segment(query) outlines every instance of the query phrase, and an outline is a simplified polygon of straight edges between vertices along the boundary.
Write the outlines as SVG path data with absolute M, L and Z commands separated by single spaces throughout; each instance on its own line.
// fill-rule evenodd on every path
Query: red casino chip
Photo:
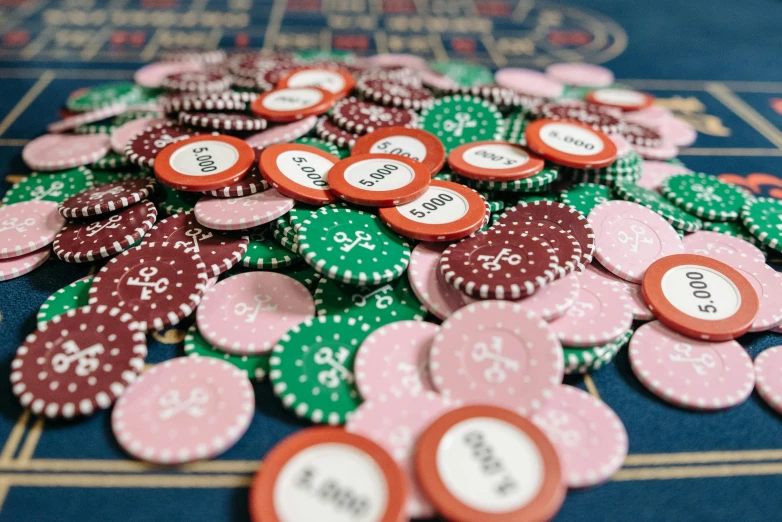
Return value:
M 384 128 L 363 136 L 357 140 L 351 151 L 352 155 L 367 154 L 390 154 L 402 156 L 421 162 L 429 169 L 432 175 L 438 173 L 444 165 L 446 158 L 444 146 L 440 140 L 427 131 L 399 126 Z
M 499 141 L 482 141 L 462 145 L 452 150 L 448 156 L 448 164 L 454 172 L 467 178 L 484 181 L 514 181 L 530 177 L 538 173 L 544 168 L 545 162 L 541 157 L 528 152 L 520 145 Z
M 759 310 L 759 299 L 752 285 L 742 274 L 728 265 L 709 257 L 693 254 L 676 254 L 661 258 L 650 265 L 645 274 L 642 283 L 643 296 L 650 309 L 663 324 L 682 334 L 695 339 L 714 341 L 722 341 L 734 339 L 749 331 Z
M 360 205 L 379 207 L 401 205 L 411 202 L 426 192 L 431 178 L 429 169 L 421 163 L 401 156 L 390 154 L 366 154 L 348 157 L 336 163 L 328 173 L 328 182 L 333 193 L 345 201 Z
M 277 88 L 319 87 L 335 95 L 338 100 L 348 95 L 355 85 L 355 80 L 351 74 L 341 69 L 335 68 L 309 67 L 295 70 L 282 77 L 277 83 Z
M 614 162 L 617 156 L 617 147 L 610 138 L 602 132 L 595 130 L 588 125 L 578 122 L 567 120 L 540 119 L 529 124 L 525 130 L 525 135 L 529 148 L 546 159 L 557 164 L 580 169 L 605 167 Z
M 429 187 L 423 195 L 411 202 L 404 205 L 379 209 L 378 215 L 385 224 L 394 231 L 406 237 L 423 241 L 455 241 L 466 237 L 480 229 L 487 212 L 483 199 L 476 191 L 457 183 L 432 179 Z
M 655 97 L 647 93 L 626 89 L 620 89 L 606 88 L 596 90 L 588 93 L 585 98 L 587 102 L 597 105 L 606 107 L 617 108 L 623 111 L 637 111 L 649 107 L 654 103 Z
M 252 167 L 255 157 L 252 147 L 242 140 L 234 137 L 222 135 L 195 136 L 164 148 L 155 159 L 154 170 L 158 179 L 165 185 L 178 190 L 197 192 L 219 189 L 235 183 L 244 177 Z
M 297 201 L 314 205 L 323 205 L 334 201 L 336 196 L 331 192 L 327 176 L 332 168 L 338 161 L 336 157 L 318 148 L 306 145 L 294 143 L 273 145 L 263 150 L 260 156 L 259 165 L 260 171 L 265 180 L 282 194 Z
M 337 99 L 333 93 L 318 87 L 300 87 L 276 89 L 263 94 L 251 103 L 251 109 L 253 113 L 271 122 L 287 123 L 302 119 L 309 116 L 324 114 L 333 106 Z

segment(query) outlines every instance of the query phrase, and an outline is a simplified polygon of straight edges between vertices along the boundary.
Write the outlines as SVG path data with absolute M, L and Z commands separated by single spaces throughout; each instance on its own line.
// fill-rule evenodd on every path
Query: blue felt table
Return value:
M 24 143 L 42 133 L 69 92 L 76 88 L 131 77 L 132 71 L 164 50 L 181 47 L 351 50 L 360 54 L 387 51 L 412 52 L 431 60 L 449 58 L 483 62 L 493 68 L 516 65 L 542 67 L 551 62 L 580 59 L 607 64 L 622 82 L 653 93 L 680 117 L 693 123 L 701 131 L 694 145 L 681 151 L 680 159 L 693 170 L 725 176 L 759 194 L 782 197 L 782 65 L 782 4 L 772 0 L 715 0 L 710 2 L 575 0 L 566 5 L 539 2 L 388 0 L 350 2 L 333 0 L 208 0 L 18 1 L 0 1 L 0 194 L 28 171 L 19 158 Z M 266 382 L 256 386 L 257 412 L 247 435 L 219 459 L 175 469 L 156 468 L 129 459 L 114 442 L 106 412 L 77 422 L 47 422 L 23 412 L 9 389 L 8 376 L 13 353 L 34 326 L 37 308 L 51 293 L 88 273 L 92 268 L 51 260 L 30 275 L 0 285 L 0 521 L 182 521 L 247 520 L 247 486 L 267 451 L 280 439 L 306 425 L 282 408 Z M 605 486 L 569 493 L 557 520 L 643 521 L 779 520 L 782 497 L 782 420 L 754 394 L 744 405 L 719 413 L 697 413 L 671 407 L 646 391 L 630 371 L 626 351 L 611 366 L 570 382 L 599 396 L 616 411 L 627 427 L 631 451 L 624 468 Z M 181 355 L 181 329 L 150 335 L 150 363 Z M 741 338 L 752 356 L 782 341 L 781 335 L 769 333 Z

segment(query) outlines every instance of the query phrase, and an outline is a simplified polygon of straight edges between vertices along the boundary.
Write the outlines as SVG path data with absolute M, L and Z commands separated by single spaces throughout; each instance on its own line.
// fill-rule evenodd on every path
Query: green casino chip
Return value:
M 311 146 L 319 149 L 332 155 L 336 157 L 340 157 L 340 152 L 339 148 L 334 144 L 318 138 L 305 136 L 306 137 L 301 137 L 293 141 L 295 143 Z M 348 153 L 349 156 L 349 150 Z
M 277 219 L 273 223 L 274 229 L 278 231 L 286 238 L 291 242 L 297 243 L 297 238 L 296 233 L 287 218 L 287 214 Z
M 298 242 L 286 237 L 283 233 L 276 229 L 275 228 L 272 232 L 273 239 L 280 245 L 291 253 L 295 255 L 299 255 L 300 250 Z
M 322 278 L 318 284 L 314 294 L 317 315 L 340 315 L 354 318 L 360 322 L 368 324 L 374 330 L 388 323 L 406 320 L 423 320 L 427 312 L 426 308 L 418 301 L 406 276 L 384 285 L 359 287 L 337 282 L 327 278 Z
M 160 203 L 159 208 L 169 215 L 185 212 L 194 209 L 197 202 L 200 198 L 202 194 L 198 193 L 180 191 L 176 190 L 159 183 L 159 187 L 157 194 Z
M 145 118 L 159 118 L 163 117 L 163 113 L 156 111 L 149 111 L 145 110 L 141 111 L 135 110 L 131 110 L 116 116 L 111 120 L 111 124 L 118 127 L 133 120 Z
M 573 179 L 579 182 L 591 182 L 609 185 L 613 185 L 619 182 L 636 182 L 642 177 L 643 159 L 636 152 L 631 150 L 628 154 L 618 159 L 613 163 L 607 167 L 595 169 L 581 169 L 563 168 L 563 173 L 567 174 Z
M 437 174 L 436 174 L 431 178 L 444 181 L 448 181 L 452 182 L 455 181 L 456 175 L 450 172 L 441 172 Z
M 432 70 L 438 73 L 446 76 L 460 85 L 468 87 L 479 85 L 490 84 L 494 82 L 494 78 L 491 70 L 482 65 L 459 61 L 432 62 L 429 65 Z
M 309 218 L 312 214 L 322 208 L 347 208 L 351 206 L 343 201 L 339 200 L 321 207 L 305 204 L 300 202 L 296 202 L 294 207 L 286 216 L 292 228 L 297 232 L 301 225 L 302 221 Z
M 553 194 L 546 194 L 543 193 L 539 194 L 518 194 L 513 204 L 516 205 L 523 203 L 533 203 L 537 201 L 547 201 L 558 202 L 557 197 Z
M 764 197 L 747 200 L 741 211 L 741 219 L 744 225 L 755 238 L 763 245 L 778 251 L 782 251 L 782 200 Z
M 28 201 L 49 201 L 60 203 L 81 192 L 94 186 L 94 176 L 92 171 L 84 167 L 78 167 L 68 170 L 50 173 L 33 173 L 11 187 L 2 199 L 2 203 L 6 205 Z
M 529 122 L 523 110 L 517 109 L 505 118 L 505 123 L 504 140 L 508 142 L 526 146 L 526 141 L 525 130 Z
M 85 125 L 80 125 L 74 128 L 74 133 L 79 134 L 97 134 L 110 135 L 118 127 L 110 125 L 90 124 L 83 124 Z
M 559 199 L 561 202 L 574 208 L 587 217 L 593 208 L 602 203 L 613 199 L 611 189 L 603 185 L 591 183 L 582 183 L 571 186 L 568 190 L 561 192 Z
M 467 186 L 475 189 L 479 191 L 518 192 L 524 192 L 545 191 L 558 177 L 558 169 L 548 164 L 542 171 L 530 177 L 519 180 L 499 182 L 500 181 L 493 181 L 475 180 L 457 176 L 458 181 Z
M 199 356 L 210 357 L 222 360 L 231 364 L 240 370 L 244 371 L 250 379 L 257 381 L 261 381 L 265 378 L 269 371 L 269 365 L 270 355 L 250 356 L 244 356 L 229 354 L 215 349 L 199 332 L 195 323 L 188 330 L 184 340 L 184 350 L 186 355 L 191 356 Z
M 752 244 L 758 247 L 763 247 L 762 243 L 748 231 L 741 221 L 717 222 L 703 221 L 703 226 L 704 230 L 721 233 L 730 236 L 739 238 Z
M 132 170 L 117 171 L 103 170 L 94 170 L 93 173 L 95 186 L 100 186 L 116 182 L 143 177 L 148 174 L 142 171 Z
M 702 222 L 696 217 L 672 205 L 671 203 L 656 192 L 634 184 L 629 182 L 620 182 L 615 185 L 614 190 L 615 194 L 621 198 L 644 206 L 657 213 L 667 221 L 675 228 L 687 232 L 693 232 L 702 229 Z
M 108 154 L 90 165 L 92 168 L 112 170 L 124 168 L 130 165 L 130 162 L 127 156 L 121 155 L 114 152 L 109 152 Z
M 250 239 L 247 250 L 242 260 L 242 264 L 246 267 L 258 269 L 272 270 L 292 265 L 301 261 L 301 256 L 298 255 L 283 247 L 272 238 L 272 230 L 270 226 L 262 226 L 250 233 L 249 238 Z
M 309 291 L 314 294 L 318 284 L 322 277 L 320 274 L 307 264 L 300 264 L 281 270 L 280 273 L 290 276 L 306 286 Z
M 49 296 L 41 306 L 36 317 L 37 323 L 47 322 L 55 317 L 65 313 L 70 310 L 76 309 L 88 305 L 89 291 L 94 277 L 86 277 L 72 283 Z
M 377 217 L 359 210 L 326 206 L 314 213 L 307 219 L 303 220 L 297 232 L 300 252 L 308 263 L 328 278 L 355 285 L 376 285 L 394 280 L 402 275 L 408 266 L 411 252 L 409 244 L 400 236 L 396 234 L 383 225 Z
M 447 153 L 462 144 L 488 140 L 502 140 L 504 133 L 504 121 L 497 107 L 486 100 L 468 95 L 453 95 L 436 100 L 431 108 L 424 109 L 420 114 L 419 127 L 437 136 L 443 144 Z
M 371 330 L 370 326 L 357 322 L 353 317 L 321 316 L 304 322 L 290 330 L 274 348 L 270 362 L 270 378 L 275 394 L 281 398 L 283 404 L 298 415 L 317 423 L 336 425 L 344 424 L 351 413 L 355 411 L 362 401 L 355 384 L 354 371 L 354 359 L 359 347 Z
M 665 179 L 660 187 L 661 194 L 678 207 L 692 214 L 711 221 L 733 221 L 739 218 L 740 210 L 746 202 L 748 194 L 738 186 L 723 182 L 713 176 L 702 173 L 688 173 L 674 175 Z
M 337 157 L 340 159 L 344 159 L 350 156 L 352 151 L 348 148 L 344 147 L 338 147 Z
M 131 82 L 118 82 L 100 85 L 84 90 L 81 89 L 68 98 L 66 102 L 67 109 L 76 112 L 85 112 L 105 107 L 119 103 L 125 103 L 127 104 L 136 103 L 141 100 L 143 95 L 142 88 Z
M 333 61 L 345 63 L 351 63 L 355 61 L 356 55 L 352 52 L 341 50 L 330 50 L 326 51 L 319 49 L 309 49 L 307 50 L 296 51 L 295 55 L 301 62 L 310 62 Z
M 583 374 L 593 370 L 598 370 L 603 366 L 611 362 L 624 345 L 628 343 L 632 336 L 634 330 L 629 330 L 617 339 L 604 345 L 590 348 L 563 348 L 565 363 L 565 374 Z

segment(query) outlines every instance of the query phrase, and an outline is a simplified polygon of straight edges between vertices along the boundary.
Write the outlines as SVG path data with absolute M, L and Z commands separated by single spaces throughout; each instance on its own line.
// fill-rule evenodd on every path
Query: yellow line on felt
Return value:
M 771 148 L 687 148 L 679 150 L 679 156 L 743 156 L 766 157 L 775 157 L 782 156 L 782 150 Z
M 699 452 L 666 453 L 656 454 L 629 454 L 623 466 L 634 466 L 676 464 L 699 464 L 770 460 L 782 460 L 782 449 L 767 449 L 761 450 L 723 451 Z
M 503 67 L 507 65 L 507 59 L 502 53 L 496 46 L 496 42 L 492 35 L 488 34 L 481 36 L 481 40 L 485 47 L 489 55 L 492 59 L 495 64 L 499 67 Z
M 30 461 L 33 455 L 42 434 L 45 421 L 43 417 L 38 417 L 29 431 L 26 439 L 18 455 L 18 460 L 22 462 Z
M 447 52 L 442 42 L 441 37 L 439 33 L 430 33 L 428 36 L 429 43 L 435 57 L 437 61 L 448 61 L 449 59 Z
M 374 35 L 375 43 L 378 54 L 388 53 L 388 40 L 387 36 L 385 32 L 381 30 L 375 30 Z
M 584 382 L 587 389 L 589 393 L 597 399 L 601 399 L 600 395 L 596 386 L 594 382 L 589 374 L 584 374 Z
M 42 487 L 118 488 L 232 488 L 249 487 L 253 477 L 246 475 L 173 475 L 169 474 L 151 475 L 116 475 L 94 474 L 33 474 L 15 473 L 13 474 L 0 474 L 0 483 L 6 481 L 12 486 Z
M 665 480 L 678 479 L 709 478 L 747 476 L 770 475 L 782 474 L 782 463 L 769 463 L 765 464 L 742 464 L 707 466 L 665 467 L 621 469 L 610 480 L 617 481 Z
M 708 83 L 706 86 L 706 91 L 732 111 L 766 138 L 778 148 L 782 149 L 782 132 L 764 118 L 750 106 L 724 85 L 720 83 Z
M 8 129 L 48 86 L 55 77 L 54 71 L 50 70 L 45 70 L 36 82 L 13 108 L 0 123 L 0 136 L 5 133 Z
M 8 493 L 10 489 L 10 482 L 7 480 L 0 479 L 0 512 L 2 512 L 3 506 Z
M 177 466 L 160 466 L 145 462 L 128 460 L 90 459 L 43 459 L 37 458 L 27 461 L 14 460 L 6 464 L 0 464 L 0 469 L 7 471 L 63 472 L 75 472 L 136 473 L 151 472 L 163 470 L 197 474 L 212 473 L 254 474 L 261 466 L 261 461 L 245 460 L 237 460 L 227 461 L 219 460 L 198 462 Z
M 16 422 L 12 429 L 0 455 L 0 466 L 12 460 L 18 446 L 24 434 L 26 426 L 30 416 L 30 412 L 28 410 L 24 410 Z
M 287 6 L 287 0 L 274 0 L 270 15 L 268 24 L 264 35 L 263 50 L 269 51 L 273 50 L 276 42 Z
M 0 146 L 18 147 L 26 145 L 30 140 L 26 139 L 0 139 Z

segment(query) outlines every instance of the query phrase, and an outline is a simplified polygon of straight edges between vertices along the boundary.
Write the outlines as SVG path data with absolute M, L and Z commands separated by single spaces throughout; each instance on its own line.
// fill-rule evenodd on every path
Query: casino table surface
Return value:
M 1 0 L 0 7 L 0 195 L 28 171 L 20 157 L 21 148 L 53 119 L 68 93 L 78 88 L 131 77 L 132 71 L 165 50 L 184 48 L 237 48 L 346 50 L 357 53 L 410 52 L 434 61 L 452 59 L 482 62 L 493 68 L 508 66 L 541 67 L 553 62 L 585 60 L 611 67 L 621 83 L 654 93 L 660 103 L 699 129 L 698 140 L 679 157 L 691 169 L 719 176 L 759 194 L 782 198 L 782 3 L 774 0 L 653 1 L 567 0 L 565 4 L 534 1 L 406 0 L 190 0 Z M 52 260 L 30 275 L 0 284 L 0 522 L 30 520 L 82 521 L 87 520 L 146 521 L 247 520 L 247 487 L 267 452 L 276 442 L 306 425 L 282 407 L 267 383 L 256 385 L 257 411 L 248 432 L 237 445 L 215 460 L 173 468 L 157 467 L 130 459 L 113 440 L 107 412 L 72 422 L 47 422 L 22 410 L 11 392 L 8 377 L 12 354 L 35 325 L 36 311 L 48 295 L 96 269 Z M 711 414 L 678 409 L 654 397 L 632 374 L 625 349 L 614 363 L 582 378 L 567 380 L 604 400 L 622 418 L 629 435 L 629 455 L 624 467 L 606 485 L 570 492 L 556 519 L 614 521 L 779 520 L 782 498 L 782 419 L 755 394 L 741 406 Z M 182 354 L 183 330 L 173 329 L 150 335 L 150 364 Z M 752 334 L 741 339 L 751 356 L 782 341 L 778 333 Z

